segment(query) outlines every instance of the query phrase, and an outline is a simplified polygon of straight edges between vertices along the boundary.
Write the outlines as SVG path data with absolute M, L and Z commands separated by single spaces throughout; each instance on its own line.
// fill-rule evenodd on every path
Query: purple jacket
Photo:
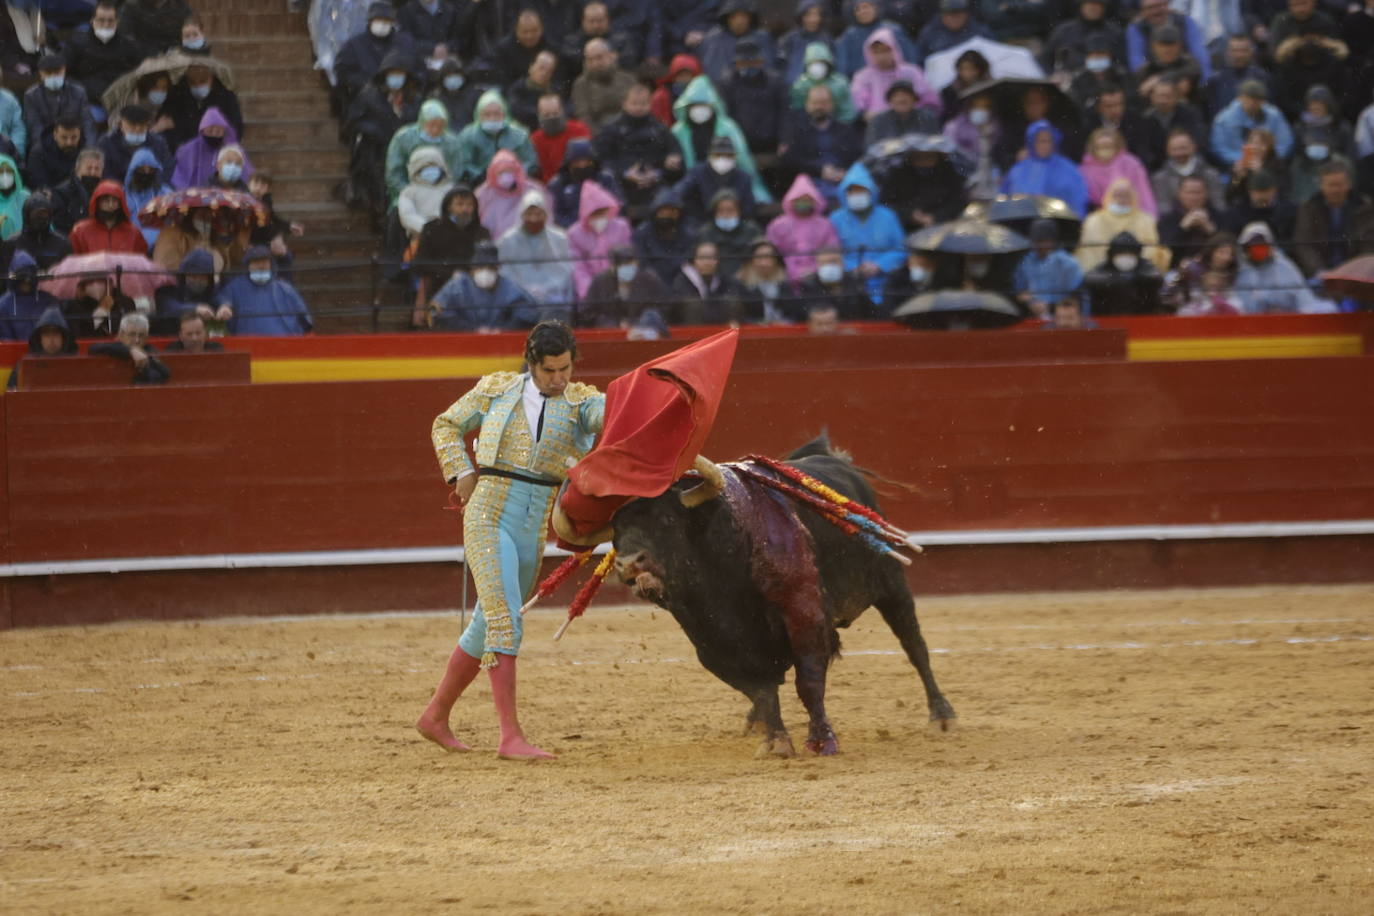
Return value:
M 216 159 L 223 146 L 238 144 L 237 132 L 217 108 L 208 108 L 199 123 L 199 135 L 179 148 L 176 155 L 176 164 L 171 183 L 174 188 L 178 190 L 207 185 L 216 173 Z M 210 126 L 224 127 L 223 139 L 214 143 L 208 142 L 204 132 Z M 242 179 L 245 183 L 254 170 L 245 152 Z
M 615 247 L 631 245 L 631 231 L 627 221 L 619 217 L 620 205 L 614 196 L 593 181 L 587 179 L 582 186 L 578 221 L 567 230 L 569 246 L 574 260 L 573 273 L 577 297 L 582 300 L 595 276 L 610 266 L 610 253 Z M 607 209 L 608 222 L 604 231 L 599 234 L 592 229 L 589 222 L 594 211 Z
M 888 27 L 880 27 L 874 31 L 864 43 L 864 54 L 867 65 L 854 75 L 851 85 L 851 94 L 857 109 L 871 117 L 889 109 L 885 93 L 895 81 L 904 80 L 910 82 L 916 91 L 918 98 L 917 107 L 926 107 L 938 112 L 942 109 L 940 98 L 927 82 L 920 68 L 904 60 L 900 44 Z M 880 42 L 892 49 L 897 64 L 892 71 L 879 70 L 873 63 L 872 46 Z
M 789 277 L 794 281 L 815 272 L 815 252 L 824 246 L 839 248 L 839 239 L 833 224 L 825 217 L 825 199 L 807 174 L 799 174 L 782 200 L 783 213 L 770 222 L 766 232 L 767 238 L 783 253 Z M 796 200 L 807 196 L 816 204 L 811 214 L 805 217 L 797 215 L 795 209 Z

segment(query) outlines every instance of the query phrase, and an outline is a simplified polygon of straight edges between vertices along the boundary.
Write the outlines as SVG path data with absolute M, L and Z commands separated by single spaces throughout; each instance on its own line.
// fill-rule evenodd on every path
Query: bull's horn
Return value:
M 579 535 L 561 508 L 556 502 L 552 515 L 552 524 L 555 531 L 561 539 L 568 543 L 580 546 L 593 547 L 605 542 L 612 540 L 614 532 L 613 526 L 607 526 L 600 530 L 589 535 Z
M 683 507 L 692 508 L 718 496 L 724 489 L 725 483 L 723 475 L 719 467 L 699 454 L 694 461 L 693 469 L 699 473 L 702 479 L 700 484 L 678 493 Z

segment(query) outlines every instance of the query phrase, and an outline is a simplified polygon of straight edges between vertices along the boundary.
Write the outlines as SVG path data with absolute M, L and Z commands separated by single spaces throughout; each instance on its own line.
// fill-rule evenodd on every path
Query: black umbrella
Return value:
M 877 181 L 904 161 L 913 153 L 932 153 L 946 157 L 961 176 L 971 174 L 975 164 L 949 139 L 939 134 L 909 133 L 872 144 L 864 153 L 863 162 Z
M 1005 77 L 987 80 L 971 85 L 960 93 L 960 100 L 966 102 L 977 95 L 990 94 L 993 98 L 998 114 L 1004 125 L 1025 123 L 1022 113 L 1022 99 L 1029 88 L 1038 88 L 1044 91 L 1049 99 L 1049 107 L 1046 119 L 1057 125 L 1076 125 L 1080 118 L 1077 107 L 1070 97 L 1052 81 L 1045 79 L 1037 79 Z
M 998 294 L 984 291 L 944 290 L 920 294 L 908 300 L 895 310 L 892 317 L 897 321 L 914 329 L 927 330 L 959 330 L 1003 328 L 1019 322 L 1023 315 L 1010 300 Z
M 1014 194 L 1010 195 L 1000 195 L 990 201 L 975 201 L 966 206 L 962 218 L 982 219 L 1003 225 L 1022 235 L 1028 235 L 1031 224 L 1037 219 L 1049 219 L 1055 222 L 1062 242 L 1067 245 L 1075 244 L 1081 232 L 1081 219 L 1063 200 L 1043 195 Z
M 1030 244 L 1026 238 L 1005 226 L 980 219 L 963 218 L 939 224 L 918 232 L 909 237 L 907 244 L 911 250 L 968 255 L 994 255 L 1013 254 L 1029 250 Z

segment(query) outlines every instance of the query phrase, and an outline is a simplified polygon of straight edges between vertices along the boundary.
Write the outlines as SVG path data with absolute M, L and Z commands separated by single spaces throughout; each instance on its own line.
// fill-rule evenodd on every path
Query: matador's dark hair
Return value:
M 540 322 L 533 328 L 527 338 L 524 355 L 526 363 L 532 367 L 542 362 L 545 357 L 559 355 L 567 351 L 575 362 L 578 357 L 578 349 L 572 330 L 563 322 L 551 318 Z

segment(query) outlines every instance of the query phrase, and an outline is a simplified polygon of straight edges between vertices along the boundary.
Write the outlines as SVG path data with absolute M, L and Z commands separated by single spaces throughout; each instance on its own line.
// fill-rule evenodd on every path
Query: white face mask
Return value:
M 872 203 L 872 199 L 871 194 L 867 191 L 855 191 L 846 194 L 846 201 L 849 208 L 854 211 L 859 212 L 863 212 L 869 209 Z
M 202 49 L 205 44 L 205 39 L 202 37 L 183 41 L 183 48 L 194 51 Z
M 504 120 L 482 120 L 480 123 L 480 129 L 492 136 L 493 135 L 501 132 L 505 125 Z
M 633 263 L 627 263 L 616 266 L 616 274 L 617 280 L 621 283 L 629 284 L 634 280 L 637 275 L 637 265 Z
M 599 235 L 604 233 L 609 223 L 609 218 L 605 216 L 595 217 L 589 220 L 589 225 L 593 232 Z
M 372 22 L 369 26 L 371 34 L 378 38 L 387 38 L 392 32 L 392 23 L 382 20 Z
M 1110 57 L 1087 57 L 1085 64 L 1087 70 L 1093 72 L 1103 72 L 1110 68 L 1111 62 Z
M 1123 216 L 1129 215 L 1133 210 L 1130 205 L 1112 202 L 1107 205 L 1107 210 L 1114 215 Z
M 97 39 L 103 43 L 107 43 L 112 40 L 116 33 L 116 29 L 102 28 L 93 28 L 92 32 Z
M 806 65 L 806 70 L 807 74 L 811 79 L 819 81 L 825 79 L 829 72 L 828 65 L 820 61 L 816 61 Z
M 386 75 L 385 80 L 387 87 L 392 90 L 398 90 L 404 87 L 406 80 L 406 75 L 402 73 L 391 73 Z
M 1138 256 L 1134 254 L 1125 253 L 1112 256 L 1112 262 L 1118 271 L 1125 272 L 1130 272 L 1134 271 L 1139 262 Z
M 14 174 L 8 171 L 4 171 L 0 173 L 0 190 L 8 190 L 14 187 L 16 182 Z
M 495 180 L 498 187 L 504 190 L 510 190 L 514 188 L 517 182 L 517 178 L 514 172 L 506 171 L 498 174 Z
M 839 282 L 843 276 L 843 266 L 832 263 L 827 263 L 819 266 L 817 270 L 817 275 L 822 283 L 833 284 Z
M 1171 163 L 1173 170 L 1178 174 L 1182 176 L 1187 176 L 1192 174 L 1197 168 L 1197 156 L 1192 156 L 1182 164 L 1175 163 Z
M 484 269 L 475 269 L 472 273 L 472 278 L 475 285 L 484 290 L 490 290 L 496 285 L 497 277 L 496 270 Z
M 272 271 L 270 270 L 251 270 L 249 274 L 250 281 L 256 285 L 262 286 L 270 282 L 272 278 Z
M 205 85 L 191 86 L 189 91 L 193 97 L 198 100 L 203 100 L 209 96 L 212 87 L 211 84 L 203 84 Z
M 148 96 L 148 100 L 152 105 L 160 107 L 166 100 L 168 92 L 160 90 L 154 90 L 149 92 Z
M 928 272 L 926 268 L 919 266 L 909 266 L 909 276 L 911 281 L 916 284 L 924 283 L 928 277 Z
M 443 178 L 443 169 L 438 166 L 431 165 L 425 167 L 420 170 L 419 175 L 421 181 L 431 185 L 437 184 Z
M 1318 161 L 1326 159 L 1329 153 L 1329 147 L 1324 144 L 1308 144 L 1305 148 L 1306 155 L 1310 160 Z
M 688 117 L 693 123 L 700 124 L 704 124 L 712 118 L 714 111 L 710 105 L 704 104 L 694 104 L 688 107 Z
M 729 217 L 716 217 L 714 221 L 716 226 L 721 230 L 725 232 L 731 232 L 738 228 L 741 219 L 737 216 Z
M 735 161 L 733 157 L 729 156 L 721 156 L 711 156 L 708 161 L 711 168 L 719 175 L 725 175 L 735 168 Z
M 65 75 L 56 75 L 42 78 L 42 82 L 45 89 L 55 92 L 61 90 L 65 83 Z
M 981 108 L 971 109 L 968 115 L 969 122 L 976 126 L 982 126 L 988 123 L 990 119 L 990 112 L 986 109 Z
M 464 85 L 465 79 L 464 75 L 460 74 L 448 74 L 443 79 L 443 84 L 446 90 L 451 92 L 459 90 Z

